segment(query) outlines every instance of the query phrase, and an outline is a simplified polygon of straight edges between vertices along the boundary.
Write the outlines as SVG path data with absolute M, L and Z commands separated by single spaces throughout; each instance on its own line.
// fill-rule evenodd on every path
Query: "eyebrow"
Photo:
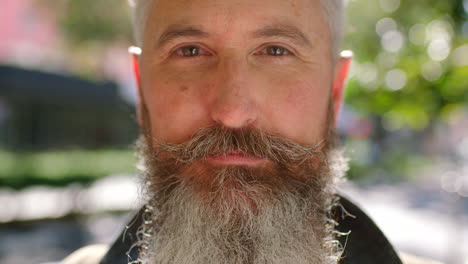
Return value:
M 295 42 L 300 45 L 305 46 L 311 47 L 313 46 L 311 42 L 301 30 L 297 27 L 293 25 L 285 23 L 275 23 L 277 24 L 268 25 L 252 32 L 250 35 L 253 38 L 259 38 L 280 37 L 287 38 Z
M 174 24 L 172 25 L 171 25 L 162 33 L 157 42 L 157 46 L 162 46 L 171 41 L 177 38 L 184 37 L 197 37 L 206 38 L 210 36 L 210 34 L 198 28 L 193 26 L 189 26 L 182 24 Z
M 248 35 L 252 38 L 263 38 L 280 37 L 289 39 L 300 45 L 309 47 L 313 46 L 311 42 L 301 30 L 297 27 L 288 23 L 273 23 L 275 24 L 268 25 L 254 31 Z M 180 23 L 169 25 L 164 31 L 159 38 L 157 42 L 157 46 L 163 46 L 168 43 L 178 38 L 185 37 L 195 37 L 206 38 L 210 37 L 210 33 L 207 32 L 198 27 Z

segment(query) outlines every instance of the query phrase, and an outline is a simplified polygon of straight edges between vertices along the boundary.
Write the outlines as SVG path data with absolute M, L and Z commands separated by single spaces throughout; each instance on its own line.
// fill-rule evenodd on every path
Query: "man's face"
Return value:
M 333 181 L 341 175 L 341 169 L 333 164 L 342 162 L 340 157 L 329 159 L 333 132 L 333 106 L 338 106 L 340 97 L 335 93 L 340 86 L 332 74 L 341 68 L 332 64 L 330 35 L 319 0 L 156 0 L 151 8 L 144 35 L 143 50 L 139 63 L 141 71 L 140 88 L 140 123 L 145 133 L 138 145 L 140 156 L 146 168 L 143 172 L 148 190 L 150 207 L 156 209 L 144 229 L 155 236 L 147 236 L 137 243 L 145 249 L 140 256 L 147 263 L 223 263 L 227 264 L 288 263 L 307 263 L 322 264 L 335 263 L 339 252 L 333 243 L 332 225 L 328 224 L 327 213 L 334 199 Z
M 333 74 L 330 34 L 318 0 L 232 0 L 228 1 L 210 0 L 156 0 L 151 8 L 144 35 L 143 51 L 140 62 L 142 103 L 147 109 L 150 132 L 154 140 L 161 142 L 180 143 L 189 139 L 198 129 L 216 124 L 229 128 L 254 127 L 305 145 L 313 145 L 322 140 L 325 133 L 328 105 L 330 101 Z M 259 160 L 229 156 L 221 161 L 226 165 L 232 164 L 258 166 L 264 164 Z

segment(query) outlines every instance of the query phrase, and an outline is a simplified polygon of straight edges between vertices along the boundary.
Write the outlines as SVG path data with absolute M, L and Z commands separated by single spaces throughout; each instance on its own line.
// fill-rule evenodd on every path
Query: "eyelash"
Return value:
M 173 53 L 173 55 L 175 55 L 179 57 L 186 58 L 190 58 L 202 56 L 209 56 L 212 54 L 209 54 L 209 52 L 204 51 L 204 49 L 197 45 L 187 45 L 177 48 Z M 203 53 L 208 53 L 209 55 L 202 55 L 198 54 L 194 56 L 186 56 L 179 54 L 178 53 L 184 49 L 186 49 L 187 48 L 194 48 L 198 49 L 198 53 L 202 52 Z M 193 54 L 193 51 L 192 52 Z
M 292 51 L 287 48 L 284 47 L 280 45 L 270 45 L 263 47 L 261 51 L 263 54 L 260 54 L 264 56 L 277 57 L 281 57 L 294 55 Z M 263 53 L 266 50 L 271 49 L 271 48 L 276 49 L 281 49 L 286 53 L 282 55 L 274 55 L 268 54 L 268 50 L 266 53 Z M 256 54 L 260 53 L 258 52 L 254 53 Z M 274 53 L 276 53 L 275 51 Z
M 181 58 L 194 58 L 202 56 L 211 56 L 211 54 L 203 49 L 203 48 L 197 45 L 187 45 L 178 48 L 173 51 L 172 54 Z M 281 57 L 294 55 L 294 54 L 291 50 L 280 45 L 270 45 L 263 47 L 261 51 L 254 54 L 257 55 L 267 56 L 279 58 Z M 266 54 L 269 52 L 262 52 L 269 48 L 276 48 L 283 49 L 285 53 L 286 54 L 280 55 L 274 55 Z M 192 56 L 185 56 L 177 53 L 182 52 L 183 55 L 185 53 L 181 51 L 187 48 L 194 48 L 198 49 L 198 54 Z M 204 53 L 208 53 L 210 55 L 207 55 L 199 54 L 200 52 Z M 191 53 L 195 52 L 192 49 Z M 262 54 L 258 54 L 261 52 L 263 53 Z

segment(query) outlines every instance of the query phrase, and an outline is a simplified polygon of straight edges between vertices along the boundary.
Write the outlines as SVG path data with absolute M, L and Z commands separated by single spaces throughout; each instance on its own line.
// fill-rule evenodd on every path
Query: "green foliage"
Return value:
M 88 183 L 93 181 L 101 177 L 117 173 L 136 173 L 135 165 L 136 161 L 131 150 L 103 150 L 95 151 L 73 150 L 71 151 L 55 151 L 36 153 L 32 152 L 20 153 L 16 153 L 0 151 L 0 186 L 8 186 L 17 189 L 39 184 L 44 185 L 63 186 L 73 182 Z
M 462 0 L 431 1 L 367 0 L 355 0 L 348 3 L 348 26 L 345 47 L 355 52 L 354 77 L 350 79 L 346 95 L 346 102 L 357 111 L 366 116 L 378 115 L 383 117 L 393 130 L 405 128 L 418 131 L 428 128 L 430 124 L 439 120 L 441 111 L 448 105 L 466 105 L 468 90 L 468 67 L 454 64 L 454 50 L 468 44 L 467 37 L 461 31 L 468 15 L 464 9 Z M 394 74 L 395 70 L 403 75 L 402 84 L 395 84 L 402 75 Z M 440 43 L 448 43 L 447 47 L 437 48 Z M 391 41 L 397 42 L 392 48 Z M 388 10 L 392 5 L 397 8 Z
M 348 139 L 345 144 L 352 151 L 349 178 L 366 181 L 373 180 L 397 180 L 414 176 L 417 167 L 431 163 L 431 157 L 423 152 L 424 140 L 439 123 L 449 120 L 451 116 L 467 110 L 468 94 L 468 10 L 463 5 L 463 0 L 454 0 L 440 1 L 436 0 L 418 1 L 388 0 L 350 0 L 347 7 L 348 19 L 344 48 L 352 50 L 355 54 L 345 96 L 345 103 L 360 115 L 373 121 L 373 133 L 365 140 Z

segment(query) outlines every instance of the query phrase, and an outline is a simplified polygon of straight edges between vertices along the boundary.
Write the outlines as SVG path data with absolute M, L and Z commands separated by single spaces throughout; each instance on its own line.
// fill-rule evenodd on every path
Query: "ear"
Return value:
M 342 105 L 345 85 L 346 78 L 349 70 L 352 58 L 352 51 L 342 51 L 334 67 L 334 74 L 332 96 L 333 101 L 334 105 L 334 117 L 336 121 Z
M 139 54 L 138 54 L 131 52 L 131 56 L 133 68 L 134 76 L 136 81 L 137 89 L 137 100 L 136 109 L 137 117 L 137 121 L 140 126 L 142 126 L 143 122 L 142 116 L 144 103 L 141 88 L 140 68 L 139 67 Z

